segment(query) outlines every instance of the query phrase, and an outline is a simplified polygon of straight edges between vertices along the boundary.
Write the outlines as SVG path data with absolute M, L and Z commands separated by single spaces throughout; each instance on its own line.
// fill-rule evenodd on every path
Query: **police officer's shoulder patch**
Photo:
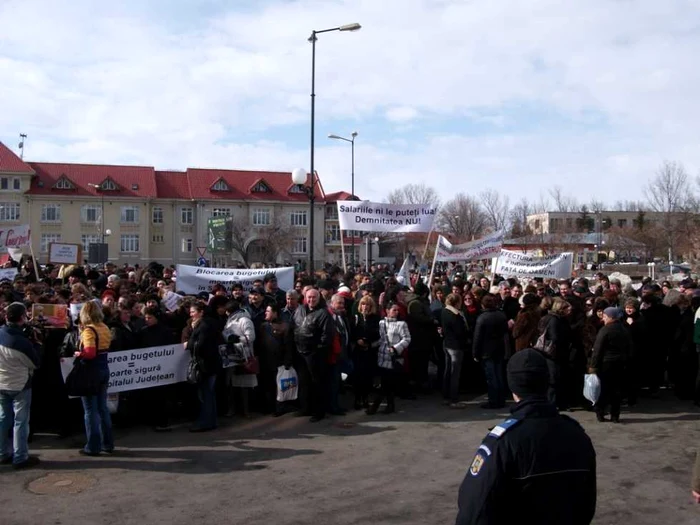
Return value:
M 475 477 L 478 476 L 481 469 L 486 461 L 487 456 L 480 449 L 475 455 L 469 470 L 470 474 Z
M 518 424 L 520 421 L 519 419 L 509 418 L 492 428 L 488 435 L 488 436 L 492 437 L 499 438 L 509 430 Z

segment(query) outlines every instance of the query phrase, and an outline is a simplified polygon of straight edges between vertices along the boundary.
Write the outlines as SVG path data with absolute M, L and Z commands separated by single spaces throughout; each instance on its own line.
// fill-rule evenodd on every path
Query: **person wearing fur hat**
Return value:
M 632 339 L 630 333 L 626 330 L 621 321 L 624 315 L 623 309 L 615 307 L 609 307 L 604 310 L 603 315 L 604 326 L 598 333 L 594 345 L 589 372 L 598 375 L 601 385 L 601 393 L 596 408 L 596 414 L 599 422 L 603 422 L 606 408 L 610 405 L 611 422 L 620 423 L 620 408 L 623 388 L 625 384 L 625 366 L 632 353 Z
M 479 447 L 459 489 L 456 525 L 481 524 L 538 523 L 576 525 L 588 525 L 594 518 L 596 506 L 596 455 L 592 442 L 578 422 L 559 413 L 554 405 L 547 401 L 549 374 L 547 360 L 540 351 L 529 348 L 515 353 L 507 365 L 507 380 L 515 401 L 509 418 L 492 428 Z

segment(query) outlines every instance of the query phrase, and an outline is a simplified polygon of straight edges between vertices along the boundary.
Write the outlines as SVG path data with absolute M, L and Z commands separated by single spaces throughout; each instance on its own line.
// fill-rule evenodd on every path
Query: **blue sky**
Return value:
M 358 195 L 380 201 L 397 184 L 427 182 L 446 200 L 458 190 L 475 194 L 492 187 L 516 201 L 523 197 L 536 200 L 554 185 L 583 200 L 594 197 L 610 201 L 641 198 L 643 185 L 665 159 L 682 162 L 693 176 L 700 167 L 700 105 L 696 94 L 700 79 L 700 4 L 691 0 L 589 0 L 585 2 L 490 0 L 372 0 L 244 1 L 202 0 L 98 2 L 87 0 L 6 0 L 0 4 L 0 99 L 8 102 L 0 113 L 0 140 L 14 147 L 19 132 L 28 133 L 27 159 L 48 161 L 147 164 L 162 169 L 183 169 L 187 166 L 287 170 L 300 166 L 308 168 L 310 45 L 306 40 L 311 31 L 357 21 L 364 27 L 358 33 L 329 33 L 318 37 L 316 167 L 327 191 L 349 189 L 350 146 L 326 138 L 329 132 L 347 136 L 357 130 L 356 181 Z

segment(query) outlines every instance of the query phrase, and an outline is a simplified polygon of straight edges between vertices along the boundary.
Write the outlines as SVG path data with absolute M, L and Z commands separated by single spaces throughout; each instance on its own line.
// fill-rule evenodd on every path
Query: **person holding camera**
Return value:
M 27 321 L 27 309 L 22 303 L 16 302 L 9 305 L 6 310 L 6 325 L 0 327 L 0 464 L 12 464 L 15 469 L 25 468 L 37 465 L 39 461 L 38 457 L 29 456 L 28 447 L 30 413 L 32 394 L 32 374 L 40 365 L 40 354 L 37 347 L 25 334 L 25 328 Z

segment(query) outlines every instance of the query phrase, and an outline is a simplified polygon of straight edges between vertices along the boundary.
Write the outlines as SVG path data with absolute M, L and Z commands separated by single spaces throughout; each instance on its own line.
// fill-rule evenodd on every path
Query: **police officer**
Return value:
M 579 525 L 589 524 L 594 517 L 596 502 L 596 461 L 594 448 L 588 436 L 578 422 L 557 412 L 557 408 L 546 400 L 549 377 L 546 359 L 538 350 L 526 349 L 518 352 L 510 359 L 507 369 L 508 383 L 517 404 L 511 410 L 512 416 L 492 429 L 479 447 L 459 490 L 457 525 L 528 523 Z

